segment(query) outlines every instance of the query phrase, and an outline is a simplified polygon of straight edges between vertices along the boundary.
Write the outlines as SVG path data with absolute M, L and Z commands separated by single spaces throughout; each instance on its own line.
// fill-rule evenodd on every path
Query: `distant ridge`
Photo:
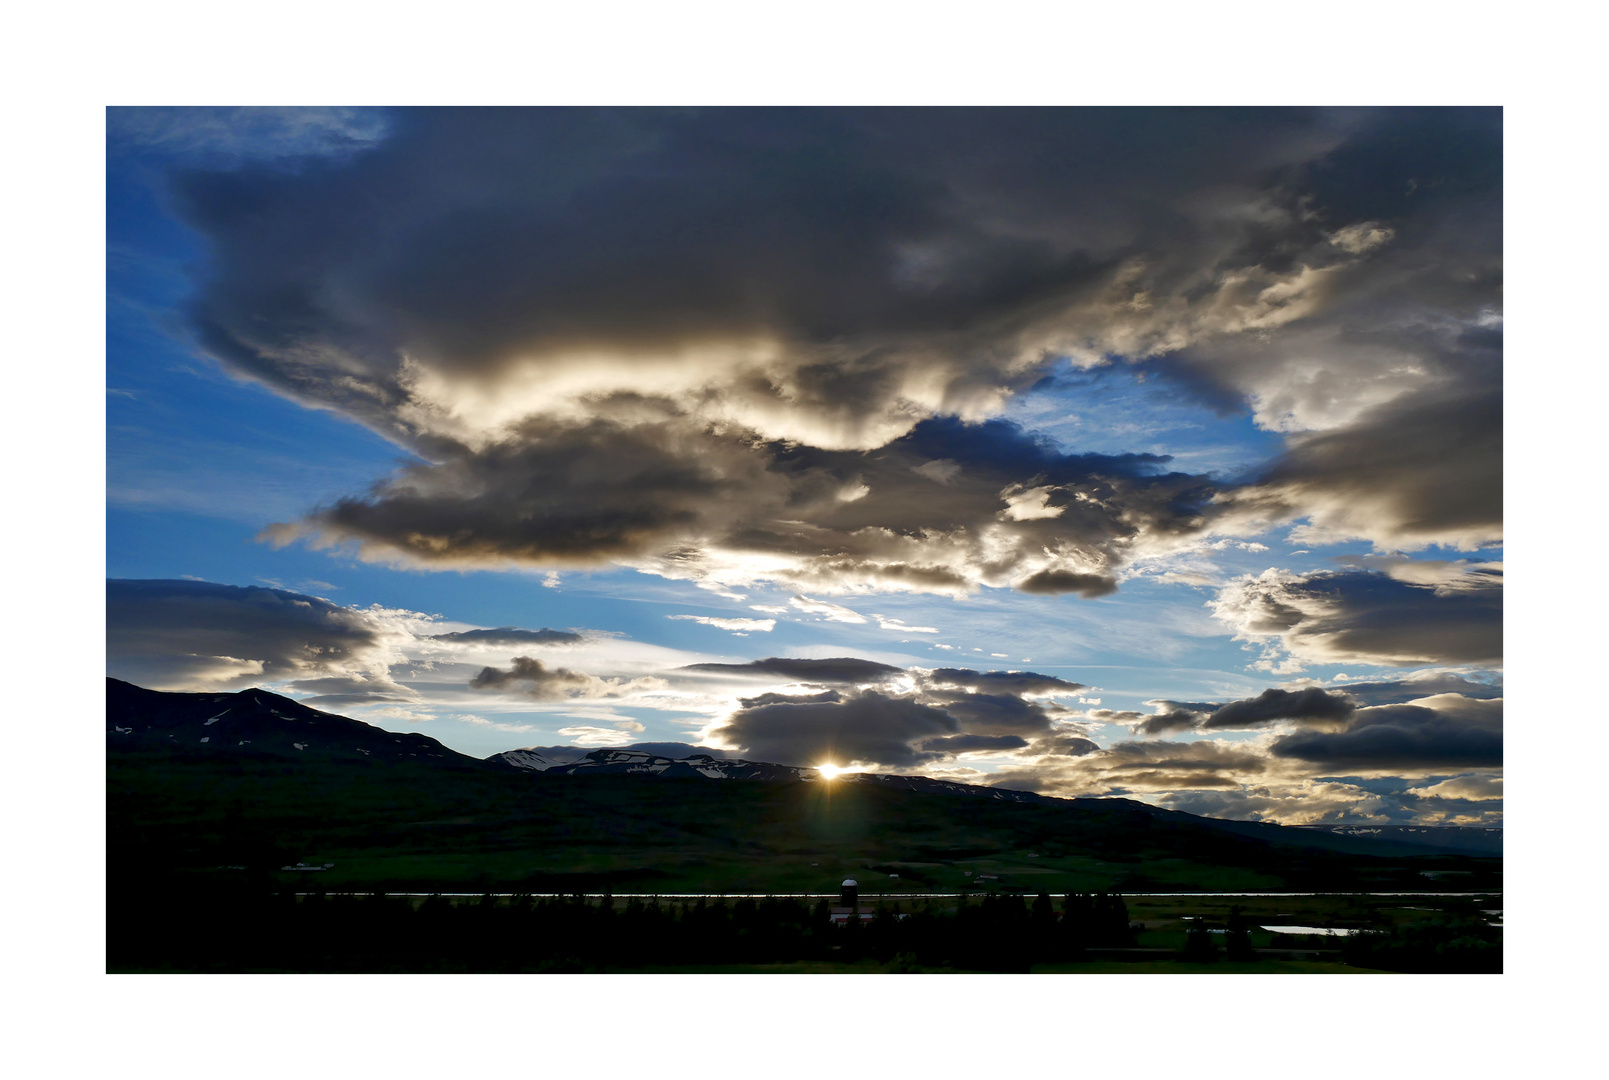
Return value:
M 514 750 L 493 755 L 485 760 L 551 775 L 652 775 L 666 778 L 687 777 L 747 780 L 821 782 L 822 777 L 818 769 L 695 754 L 676 759 L 641 750 L 607 748 L 591 751 L 579 760 L 563 761 L 529 750 Z M 1031 792 L 956 783 L 924 777 L 854 772 L 839 774 L 832 782 L 870 784 L 889 789 L 987 798 L 1013 802 L 1059 801 Z
M 1306 825 L 1296 827 L 1359 839 L 1374 839 L 1444 850 L 1452 850 L 1484 855 L 1501 855 L 1503 850 L 1503 829 L 1499 827 L 1457 826 L 1435 825 L 1431 826 L 1383 825 L 1345 823 Z
M 822 783 L 818 769 L 697 754 L 673 758 L 644 749 L 529 748 L 505 751 L 481 760 L 452 750 L 433 738 L 415 733 L 395 733 L 357 720 L 318 710 L 256 687 L 232 693 L 191 693 L 155 691 L 107 677 L 107 749 L 114 754 L 142 752 L 179 760 L 222 759 L 293 760 L 338 770 L 412 765 L 461 773 L 527 773 L 535 783 L 546 777 L 637 776 L 647 779 L 700 779 Z M 928 777 L 844 772 L 830 782 L 835 785 L 1045 807 L 1095 807 L 1159 826 L 1196 825 L 1265 842 L 1362 854 L 1501 854 L 1501 830 L 1363 825 L 1292 827 L 1269 823 L 1200 817 L 1119 797 L 1058 798 L 1025 791 L 957 783 Z

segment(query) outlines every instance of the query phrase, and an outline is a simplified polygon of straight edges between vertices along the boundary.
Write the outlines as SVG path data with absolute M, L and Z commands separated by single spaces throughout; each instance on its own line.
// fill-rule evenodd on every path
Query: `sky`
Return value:
M 1067 796 L 1116 795 L 1202 815 L 1292 823 L 1502 823 L 1502 111 L 1493 109 L 111 109 L 107 113 L 107 674 L 160 690 L 225 692 L 256 686 L 481 757 L 517 747 L 631 747 L 928 775 Z

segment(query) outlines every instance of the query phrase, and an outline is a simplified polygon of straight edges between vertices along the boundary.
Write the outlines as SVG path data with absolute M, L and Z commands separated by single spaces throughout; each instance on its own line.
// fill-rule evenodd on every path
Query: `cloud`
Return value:
M 626 679 L 608 679 L 560 667 L 548 667 L 539 660 L 521 656 L 512 659 L 508 671 L 487 665 L 469 683 L 470 690 L 495 691 L 511 690 L 537 701 L 553 701 L 610 697 L 640 689 L 655 689 L 664 686 L 663 680 L 652 678 Z
M 958 754 L 987 753 L 1064 760 L 1098 751 L 1067 707 L 1025 699 L 1024 695 L 1075 694 L 1083 684 L 1030 672 L 979 672 L 968 669 L 902 670 L 850 657 L 824 661 L 759 661 L 746 665 L 700 664 L 686 670 L 778 675 L 806 683 L 859 683 L 861 689 L 826 689 L 814 694 L 769 692 L 739 699 L 738 708 L 703 731 L 707 740 L 736 746 L 748 756 L 795 764 L 826 760 L 869 768 L 918 769 L 931 775 L 947 766 Z M 896 692 L 864 685 L 875 680 L 906 688 Z
M 1236 790 L 1188 790 L 1168 793 L 1159 800 L 1168 808 L 1198 815 L 1236 820 L 1265 820 L 1290 825 L 1333 823 L 1411 824 L 1416 818 L 1414 810 L 1395 799 L 1345 782 L 1305 780 L 1288 783 L 1253 783 Z
M 387 120 L 383 110 L 367 108 L 309 107 L 113 107 L 106 109 L 109 152 L 154 151 L 183 158 L 194 164 L 222 165 L 250 160 L 304 159 L 311 156 L 335 156 L 349 154 L 372 146 L 386 134 Z
M 1236 579 L 1220 591 L 1211 605 L 1215 616 L 1235 629 L 1237 639 L 1266 643 L 1264 664 L 1284 672 L 1288 666 L 1273 667 L 1279 649 L 1289 654 L 1294 664 L 1358 662 L 1396 666 L 1439 664 L 1499 665 L 1502 657 L 1502 577 L 1484 568 L 1464 573 L 1459 588 L 1411 584 L 1394 575 L 1370 571 L 1293 573 L 1274 569 Z
M 994 735 L 967 734 L 930 738 L 920 744 L 923 751 L 938 751 L 950 754 L 1012 750 L 1027 747 L 1028 741 L 1017 735 Z
M 493 629 L 480 629 L 431 635 L 430 640 L 462 644 L 485 645 L 578 644 L 586 639 L 579 633 L 549 629 L 529 630 L 509 627 L 502 627 Z
M 1029 752 L 1033 755 L 1041 757 L 1078 757 L 1100 751 L 1100 747 L 1092 741 L 1077 735 L 1058 732 L 1033 740 Z
M 1374 705 L 1399 703 L 1414 699 L 1444 694 L 1454 694 L 1473 699 L 1501 698 L 1504 692 L 1501 685 L 1476 681 L 1454 673 L 1438 671 L 1414 672 L 1398 680 L 1374 681 L 1355 681 L 1338 677 L 1342 685 L 1330 688 L 1342 691 L 1359 705 Z
M 1502 765 L 1502 699 L 1475 700 L 1444 693 L 1407 704 L 1372 706 L 1360 709 L 1344 730 L 1337 732 L 1301 732 L 1277 738 L 1268 748 L 1275 757 L 1293 758 L 1334 771 L 1421 771 L 1432 769 L 1496 768 Z
M 292 393 L 333 392 L 353 409 L 391 411 L 399 422 L 448 432 L 504 426 L 535 414 L 562 414 L 611 394 L 653 394 L 712 421 L 740 424 L 768 438 L 865 449 L 899 436 L 924 414 L 985 408 L 1029 374 L 1047 349 L 1112 346 L 1097 298 L 1118 260 L 1168 238 L 1185 261 L 1223 243 L 1221 210 L 1181 216 L 1177 200 L 1196 190 L 1229 184 L 1239 203 L 1267 202 L 1255 187 L 1270 167 L 1310 160 L 1345 139 L 1334 115 L 1299 111 L 1106 113 L 1090 110 L 509 110 L 395 110 L 388 139 L 344 166 L 289 175 L 261 168 L 183 175 L 176 186 L 186 217 L 215 244 L 217 264 L 197 316 L 212 348 Z M 1241 306 L 1259 314 L 1288 301 L 1219 298 L 1217 322 L 1232 325 Z M 1076 182 L 1070 161 L 1101 160 Z
M 1327 692 L 1317 686 L 1299 690 L 1267 689 L 1255 698 L 1239 700 L 1223 705 L 1205 718 L 1201 725 L 1203 729 L 1227 729 L 1256 727 L 1279 720 L 1320 721 L 1344 721 L 1353 714 L 1355 707 L 1344 694 Z
M 942 759 L 944 752 L 918 748 L 912 744 L 928 738 L 957 734 L 959 723 L 946 712 L 910 699 L 869 690 L 838 701 L 773 702 L 739 709 L 710 734 L 751 758 L 790 765 L 811 766 L 825 761 L 841 765 L 882 766 L 905 769 Z
M 944 766 L 958 754 L 1019 752 L 1032 757 L 1070 758 L 1097 750 L 1067 707 L 1025 699 L 1024 695 L 1074 694 L 1084 685 L 1031 672 L 980 672 L 967 669 L 903 670 L 855 658 L 804 661 L 772 659 L 745 664 L 699 664 L 685 670 L 780 676 L 808 684 L 839 683 L 846 688 L 828 688 L 813 694 L 768 692 L 739 699 L 737 708 L 703 731 L 707 740 L 736 746 L 748 756 L 790 755 L 770 758 L 790 765 L 826 759 L 864 767 L 932 770 Z M 866 686 L 873 681 L 894 685 L 900 692 Z
M 1502 586 L 1504 565 L 1501 561 L 1475 562 L 1471 560 L 1448 560 L 1414 559 L 1398 555 L 1337 556 L 1337 563 L 1383 573 L 1395 580 L 1413 585 L 1432 588 L 1438 595 L 1498 588 Z
M 304 538 L 316 544 L 355 543 L 362 558 L 421 566 L 595 565 L 611 560 L 671 578 L 738 586 L 766 578 L 835 592 L 855 588 L 960 593 L 988 584 L 1004 587 L 1042 570 L 1107 577 L 1129 546 L 1147 537 L 1167 544 L 1203 525 L 1202 513 L 1215 489 L 1204 477 L 1165 471 L 1168 459 L 1151 455 L 1070 455 L 1002 420 L 970 425 L 951 418 L 923 420 L 909 434 L 873 451 L 847 452 L 784 444 L 760 444 L 735 432 L 694 430 L 676 418 L 626 423 L 601 417 L 563 427 L 544 422 L 476 451 L 446 446 L 433 463 L 407 466 L 367 496 L 339 500 L 300 523 L 272 527 L 264 535 L 280 544 Z M 1053 519 L 1006 519 L 1007 491 L 1025 470 L 1039 476 L 1050 500 L 1065 511 Z M 911 484 L 905 463 L 940 446 L 970 463 L 964 476 L 943 487 Z M 801 594 L 789 602 L 795 609 L 848 623 L 868 621 L 852 609 Z M 1108 593 L 1114 584 L 1051 576 L 1029 583 L 1028 588 Z M 840 497 L 851 482 L 863 493 L 850 501 Z
M 1111 594 L 1117 590 L 1117 581 L 1109 576 L 1052 569 L 1046 569 L 1033 574 L 1017 583 L 1017 588 L 1028 593 L 1055 595 L 1072 592 L 1089 599 Z
M 791 606 L 806 613 L 822 615 L 827 621 L 855 624 L 867 623 L 867 618 L 852 610 L 845 607 L 795 594 L 789 601 Z
M 961 722 L 967 731 L 984 734 L 1044 734 L 1052 729 L 1052 720 L 1044 707 L 1009 693 L 997 694 L 923 694 L 920 700 L 940 708 Z
M 1503 780 L 1501 776 L 1467 775 L 1454 777 L 1427 786 L 1409 789 L 1411 794 L 1426 798 L 1484 801 L 1502 800 L 1503 796 Z
M 846 657 L 819 659 L 771 657 L 739 664 L 707 663 L 689 665 L 681 670 L 731 674 L 758 677 L 778 677 L 809 684 L 860 684 L 880 682 L 905 674 L 901 668 L 868 660 Z
M 585 725 L 578 725 L 558 729 L 557 734 L 576 739 L 582 747 L 623 747 L 631 742 L 631 733 L 624 731 Z
M 724 618 L 687 615 L 672 615 L 666 617 L 675 620 L 688 620 L 735 632 L 771 632 L 777 623 L 775 619 Z
M 899 619 L 881 615 L 873 614 L 873 618 L 878 621 L 879 628 L 898 632 L 911 633 L 935 634 L 940 632 L 938 628 L 932 627 L 908 625 Z
M 1147 737 L 1197 729 L 1212 707 L 1186 707 L 1171 701 L 1146 702 L 1159 710 L 1150 714 L 1129 710 L 1094 709 L 1085 714 L 1091 720 L 1103 723 L 1117 723 L 1130 726 L 1135 732 Z
M 1204 789 L 1237 789 L 1250 780 L 1257 780 L 1269 767 L 1269 758 L 1256 746 L 1217 740 L 1188 742 L 1126 740 L 1073 757 L 1054 758 L 1047 756 L 996 771 L 987 781 L 994 785 L 1064 796 L 1125 794 Z
M 1380 405 L 1344 428 L 1299 435 L 1256 483 L 1224 496 L 1226 506 L 1279 519 L 1306 517 L 1308 522 L 1290 533 L 1292 542 L 1326 544 L 1361 538 L 1387 549 L 1412 550 L 1435 544 L 1468 550 L 1502 543 L 1502 483 L 1503 421 L 1501 388 L 1496 364 L 1474 387 L 1428 391 Z
M 1317 535 L 1355 535 L 1400 545 L 1484 543 L 1493 533 L 1497 338 L 1482 322 L 1500 300 L 1501 113 L 1497 110 L 439 109 L 389 112 L 385 137 L 313 169 L 250 161 L 174 175 L 173 200 L 212 253 L 191 327 L 198 346 L 238 375 L 368 425 L 419 458 L 367 494 L 340 499 L 269 535 L 357 546 L 363 557 L 426 567 L 624 565 L 699 582 L 781 581 L 803 591 L 907 590 L 959 594 L 990 586 L 1095 597 L 1113 591 L 1124 564 L 1209 529 L 1280 519 Z M 1057 370 L 1135 361 L 1288 439 L 1282 458 L 1241 489 L 1144 455 L 1065 455 L 990 417 Z M 247 112 L 230 121 L 240 132 L 268 114 Z
M 971 669 L 939 668 L 925 672 L 925 682 L 934 687 L 958 687 L 984 693 L 1001 693 L 1023 695 L 1065 694 L 1087 689 L 1084 684 L 1032 672 L 1004 671 L 983 672 Z
M 283 589 L 244 587 L 189 580 L 110 580 L 106 582 L 107 674 L 155 689 L 179 691 L 218 691 L 280 683 L 293 692 L 313 692 L 324 702 L 415 701 L 418 695 L 391 680 L 389 666 L 402 658 L 397 648 L 411 637 L 403 624 L 383 609 L 358 610 Z
M 522 723 L 510 723 L 491 720 L 475 714 L 455 714 L 451 718 L 459 722 L 486 728 L 492 730 L 516 733 L 522 733 L 536 730 L 535 725 Z

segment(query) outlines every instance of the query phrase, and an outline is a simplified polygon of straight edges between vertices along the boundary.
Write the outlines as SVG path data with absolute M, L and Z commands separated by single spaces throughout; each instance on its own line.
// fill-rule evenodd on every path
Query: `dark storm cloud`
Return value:
M 967 730 L 988 733 L 1035 734 L 1048 732 L 1053 724 L 1044 707 L 1011 694 L 966 694 L 962 695 L 924 694 L 922 700 L 941 708 L 959 720 Z
M 1502 701 L 1471 701 L 1448 695 L 1430 700 L 1428 705 L 1387 705 L 1362 708 L 1345 730 L 1333 733 L 1303 732 L 1281 737 L 1272 743 L 1269 751 L 1277 757 L 1297 759 L 1328 769 L 1412 770 L 1499 767 L 1502 763 Z
M 1021 749 L 1028 746 L 1028 741 L 1017 735 L 989 735 L 967 734 L 933 738 L 923 741 L 920 745 L 922 750 L 955 754 L 972 752 Z
M 1205 398 L 1220 407 L 1236 399 L 1251 403 L 1260 425 L 1290 433 L 1287 451 L 1221 506 L 1232 516 L 1251 511 L 1275 519 L 1307 519 L 1294 536 L 1300 542 L 1323 543 L 1354 536 L 1386 548 L 1413 549 L 1436 543 L 1468 549 L 1500 542 L 1502 533 L 1502 117 L 1500 109 L 1400 109 L 1374 114 L 1332 150 L 1284 171 L 1277 190 L 1309 204 L 1332 228 L 1328 243 L 1358 257 L 1326 267 L 1295 247 L 1269 249 L 1261 264 L 1271 268 L 1294 258 L 1307 268 L 1306 295 L 1315 308 L 1276 332 L 1197 341 L 1152 363 L 1186 385 L 1205 386 Z
M 1297 690 L 1270 688 L 1255 697 L 1226 703 L 1178 702 L 1164 699 L 1146 702 L 1157 711 L 1149 714 L 1134 711 L 1092 710 L 1086 715 L 1093 721 L 1125 724 L 1138 734 L 1150 737 L 1179 731 L 1248 729 L 1283 720 L 1339 723 L 1351 716 L 1357 705 L 1342 692 L 1309 687 Z
M 1043 570 L 1031 575 L 1017 585 L 1020 590 L 1028 593 L 1056 595 L 1066 593 L 1076 593 L 1086 598 L 1097 598 L 1117 591 L 1117 584 L 1114 578 L 1099 575 L 1056 570 Z
M 942 759 L 944 752 L 917 748 L 913 743 L 958 733 L 959 723 L 945 712 L 910 699 L 866 691 L 838 702 L 774 703 L 736 710 L 714 734 L 751 758 L 791 765 L 812 766 L 825 761 L 842 765 L 857 762 L 898 768 L 917 766 Z
M 1472 389 L 1467 377 L 1457 387 L 1391 402 L 1368 412 L 1346 428 L 1293 436 L 1288 450 L 1251 486 L 1233 494 L 1227 503 L 1282 517 L 1309 516 L 1313 523 L 1297 534 L 1299 542 L 1324 542 L 1355 535 L 1388 546 L 1418 547 L 1432 542 L 1470 549 L 1502 542 L 1502 499 L 1503 421 L 1500 373 L 1494 363 Z
M 1074 692 L 1087 689 L 1086 685 L 1032 672 L 1000 671 L 983 672 L 971 669 L 939 668 L 927 673 L 926 680 L 930 685 L 959 687 L 981 693 L 1032 694 L 1038 695 Z
M 763 758 L 772 751 L 794 755 L 768 759 L 793 764 L 805 759 L 906 768 L 972 752 L 1023 750 L 1035 755 L 1077 756 L 1097 749 L 1076 725 L 1054 718 L 1048 706 L 1022 698 L 1023 693 L 1068 692 L 1082 685 L 1039 674 L 943 669 L 931 673 L 916 669 L 918 690 L 896 695 L 873 689 L 846 691 L 831 689 L 808 695 L 769 693 L 740 699 L 739 708 L 709 734 L 718 741 L 735 744 L 748 756 Z M 824 661 L 760 661 L 744 665 L 701 664 L 684 670 L 756 673 L 818 683 L 833 681 L 862 684 L 902 674 L 901 670 L 850 657 Z M 824 749 L 829 741 L 838 748 L 835 756 Z M 972 692 L 980 686 L 997 692 Z
M 1262 757 L 1254 748 L 1236 747 L 1231 744 L 1199 742 L 1187 743 L 1156 741 L 1122 741 L 1111 746 L 1101 767 L 1112 772 L 1125 772 L 1145 770 L 1165 770 L 1189 772 L 1234 770 L 1243 771 L 1260 771 L 1264 764 Z
M 904 673 L 902 669 L 873 661 L 847 657 L 822 659 L 782 658 L 772 657 L 740 664 L 707 663 L 690 665 L 680 670 L 767 677 L 781 677 L 800 682 L 814 684 L 840 683 L 849 684 L 879 682 Z
M 1062 757 L 1079 757 L 1099 751 L 1100 747 L 1091 740 L 1078 736 L 1067 734 L 1056 733 L 1034 740 L 1030 748 L 1030 753 L 1037 756 Z
M 631 422 L 596 419 L 578 427 L 528 423 L 518 436 L 477 450 L 448 449 L 439 463 L 409 465 L 366 497 L 341 499 L 298 525 L 272 531 L 280 541 L 308 535 L 355 541 L 376 558 L 399 554 L 421 564 L 584 563 L 628 558 L 668 576 L 717 575 L 732 559 L 776 563 L 776 574 L 804 587 L 832 588 L 850 582 L 917 591 L 964 592 L 980 581 L 1038 592 L 1103 596 L 1117 588 L 1110 575 L 1050 569 L 1023 576 L 1028 568 L 1062 560 L 1104 567 L 1120 564 L 1123 548 L 1138 538 L 1186 535 L 1201 528 L 1214 488 L 1204 477 L 1166 470 L 1167 458 L 1150 455 L 1069 454 L 1003 420 L 968 425 L 954 418 L 929 418 L 887 445 L 866 452 L 758 442 L 738 431 L 693 429 L 682 419 Z
M 1491 425 L 1496 347 L 1471 330 L 1498 303 L 1501 113 L 1495 110 L 715 109 L 399 110 L 372 149 L 291 169 L 259 164 L 178 177 L 177 200 L 212 252 L 192 320 L 200 345 L 232 370 L 316 407 L 338 409 L 415 451 L 425 462 L 274 535 L 361 544 L 366 555 L 432 566 L 628 563 L 672 577 L 964 592 L 985 584 L 1094 597 L 1110 592 L 1129 558 L 1207 527 L 1216 516 L 1310 520 L 1307 527 L 1410 542 L 1468 542 L 1491 532 Z M 1080 366 L 1143 359 L 1291 436 L 1289 452 L 1238 497 L 1200 476 L 1166 472 L 1166 459 L 1057 457 L 1006 425 L 976 425 L 1068 357 Z
M 473 452 L 459 446 L 443 446 L 436 463 L 408 465 L 364 498 L 344 498 L 311 516 L 324 536 L 358 541 L 369 552 L 395 551 L 421 564 L 490 565 L 517 563 L 589 565 L 613 558 L 638 557 L 723 534 L 743 512 L 781 512 L 789 494 L 783 481 L 767 472 L 765 459 L 740 440 L 663 421 L 630 425 L 601 419 L 574 426 L 545 425 Z M 275 536 L 297 536 L 298 529 L 281 530 Z
M 185 580 L 108 580 L 107 585 L 107 672 L 148 688 L 185 691 L 233 689 L 294 680 L 291 690 L 364 695 L 369 700 L 412 700 L 417 696 L 389 680 L 388 644 L 397 635 L 373 615 L 282 589 L 236 586 Z
M 1086 713 L 1087 719 L 1100 723 L 1113 723 L 1126 725 L 1139 734 L 1150 737 L 1197 728 L 1206 716 L 1218 708 L 1217 704 L 1183 703 L 1159 700 L 1146 702 L 1158 711 L 1149 714 L 1131 710 L 1092 709 Z
M 1239 638 L 1280 646 L 1300 661 L 1332 663 L 1350 661 L 1399 666 L 1435 664 L 1502 664 L 1502 581 L 1487 574 L 1465 574 L 1455 587 L 1415 584 L 1381 572 L 1356 571 L 1297 574 L 1271 570 L 1259 576 L 1240 578 L 1220 591 L 1214 605 L 1216 616 L 1235 628 Z
M 1344 695 L 1325 691 L 1314 686 L 1295 691 L 1269 688 L 1256 697 L 1227 703 L 1212 713 L 1202 723 L 1203 729 L 1225 729 L 1250 728 L 1280 720 L 1341 721 L 1351 716 L 1356 707 Z
M 508 627 L 481 629 L 432 635 L 429 640 L 466 644 L 502 645 L 507 644 L 575 644 L 584 640 L 583 635 L 572 632 L 548 629 L 530 630 Z
M 197 322 L 217 352 L 290 392 L 325 394 L 338 379 L 304 348 L 315 341 L 339 348 L 350 361 L 344 398 L 366 411 L 407 394 L 395 361 L 399 353 L 481 376 L 498 374 L 519 357 L 582 351 L 630 357 L 764 334 L 799 347 L 846 340 L 850 350 L 798 357 L 785 366 L 790 401 L 851 414 L 885 408 L 918 346 L 952 352 L 955 334 L 975 345 L 1081 295 L 1111 261 L 1152 245 L 1213 247 L 1212 227 L 1176 208 L 1193 191 L 1261 183 L 1266 170 L 1306 162 L 1343 143 L 1355 119 L 1313 110 L 431 109 L 396 112 L 387 141 L 339 166 L 308 166 L 292 177 L 268 168 L 189 174 L 177 184 L 187 218 L 214 242 L 216 267 L 198 309 Z M 1008 360 L 983 373 L 950 372 L 953 384 L 997 383 Z
M 1202 719 L 1201 714 L 1183 709 L 1171 709 L 1143 717 L 1135 724 L 1135 730 L 1146 736 L 1158 736 L 1177 731 L 1192 730 L 1200 724 Z

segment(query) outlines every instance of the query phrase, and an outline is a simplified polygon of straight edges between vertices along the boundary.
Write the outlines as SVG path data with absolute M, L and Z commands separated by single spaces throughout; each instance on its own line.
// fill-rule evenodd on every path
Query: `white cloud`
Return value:
M 804 612 L 823 616 L 827 621 L 854 624 L 862 624 L 868 622 L 865 617 L 846 607 L 800 595 L 796 595 L 790 598 L 790 604 L 795 608 Z
M 748 632 L 771 632 L 777 623 L 775 619 L 726 618 L 686 615 L 670 615 L 668 619 L 693 621 L 731 631 Z
M 1377 222 L 1370 221 L 1353 224 L 1338 230 L 1328 237 L 1330 243 L 1353 255 L 1361 254 L 1389 242 L 1394 236 L 1394 230 Z
M 575 740 L 577 745 L 598 747 L 623 746 L 636 741 L 631 734 L 618 730 L 582 725 L 559 728 L 556 734 Z
M 936 627 L 916 626 L 905 624 L 902 620 L 874 613 L 871 617 L 877 620 L 881 629 L 910 633 L 936 633 L 940 632 Z
M 1454 777 L 1431 785 L 1409 789 L 1409 793 L 1423 797 L 1480 801 L 1499 800 L 1503 798 L 1503 780 L 1501 776 L 1472 775 Z
M 449 718 L 464 723 L 499 731 L 518 733 L 525 733 L 538 730 L 537 726 L 527 723 L 512 723 L 490 720 L 476 714 L 454 714 Z

